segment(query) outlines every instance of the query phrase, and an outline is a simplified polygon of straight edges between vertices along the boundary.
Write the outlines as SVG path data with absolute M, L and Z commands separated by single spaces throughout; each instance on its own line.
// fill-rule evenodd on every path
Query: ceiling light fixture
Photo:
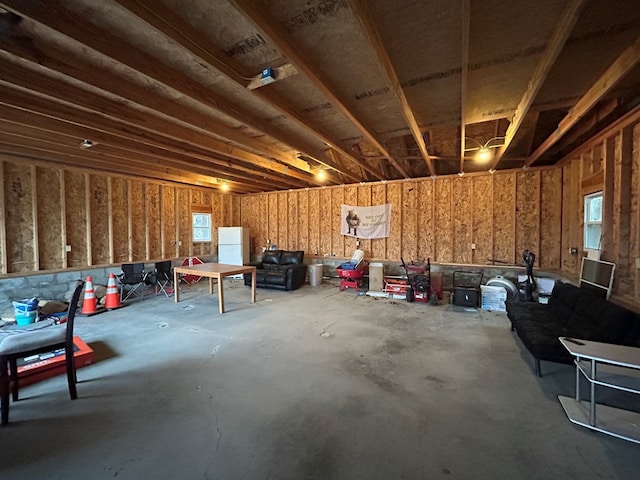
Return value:
M 321 168 L 319 169 L 318 169 L 315 175 L 316 180 L 318 181 L 322 181 L 326 180 L 327 176 L 327 174 L 325 170 Z
M 220 190 L 224 192 L 225 192 L 229 191 L 230 187 L 228 183 L 225 181 L 223 181 L 220 186 Z
M 469 137 L 465 137 L 465 147 L 464 151 L 475 151 L 477 152 L 473 159 L 479 164 L 487 163 L 493 156 L 491 149 L 497 148 L 503 146 L 505 137 L 496 137 L 492 138 L 483 144 L 473 138 Z M 468 139 L 478 145 L 466 149 L 466 143 Z

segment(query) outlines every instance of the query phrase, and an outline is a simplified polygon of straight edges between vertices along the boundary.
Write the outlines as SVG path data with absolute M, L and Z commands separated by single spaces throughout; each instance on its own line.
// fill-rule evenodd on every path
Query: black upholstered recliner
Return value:
M 267 250 L 263 254 L 261 262 L 248 264 L 256 267 L 256 287 L 278 288 L 286 290 L 295 290 L 304 284 L 306 275 L 307 266 L 303 263 L 304 257 L 304 251 Z M 244 274 L 244 282 L 246 286 L 251 286 L 251 274 Z

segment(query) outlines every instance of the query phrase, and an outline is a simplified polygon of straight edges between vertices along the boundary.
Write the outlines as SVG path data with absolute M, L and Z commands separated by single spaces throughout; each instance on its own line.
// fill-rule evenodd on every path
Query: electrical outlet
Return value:
M 570 254 L 573 255 L 577 255 L 578 253 L 578 248 L 576 247 L 570 247 Z
M 476 249 L 476 244 L 474 243 L 471 244 L 471 249 L 474 250 Z
M 72 248 L 71 245 L 66 245 L 65 248 L 65 252 L 71 252 Z

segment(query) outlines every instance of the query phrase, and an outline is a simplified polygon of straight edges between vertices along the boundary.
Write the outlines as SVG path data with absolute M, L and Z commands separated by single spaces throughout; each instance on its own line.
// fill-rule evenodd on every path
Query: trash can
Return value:
M 319 286 L 322 284 L 323 270 L 323 264 L 312 264 L 308 266 L 309 282 L 311 286 Z
M 379 292 L 383 292 L 383 275 L 383 264 L 379 262 L 373 262 L 369 264 L 369 291 Z

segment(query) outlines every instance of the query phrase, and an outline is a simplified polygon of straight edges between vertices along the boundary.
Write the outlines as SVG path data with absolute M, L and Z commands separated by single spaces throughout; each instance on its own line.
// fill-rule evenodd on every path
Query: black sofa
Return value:
M 267 250 L 263 253 L 261 262 L 248 264 L 256 267 L 256 287 L 277 288 L 287 290 L 295 290 L 304 284 L 306 276 L 307 266 L 303 263 L 304 257 L 304 251 Z M 246 286 L 251 286 L 251 274 L 244 274 L 244 282 Z
M 568 337 L 606 343 L 640 347 L 640 316 L 623 307 L 601 298 L 588 291 L 564 282 L 556 282 L 548 304 L 517 301 L 507 303 L 507 314 L 511 324 L 511 330 L 516 332 L 523 344 L 535 359 L 536 374 L 541 377 L 540 360 L 562 363 L 572 363 L 573 358 L 559 341 L 558 337 Z

